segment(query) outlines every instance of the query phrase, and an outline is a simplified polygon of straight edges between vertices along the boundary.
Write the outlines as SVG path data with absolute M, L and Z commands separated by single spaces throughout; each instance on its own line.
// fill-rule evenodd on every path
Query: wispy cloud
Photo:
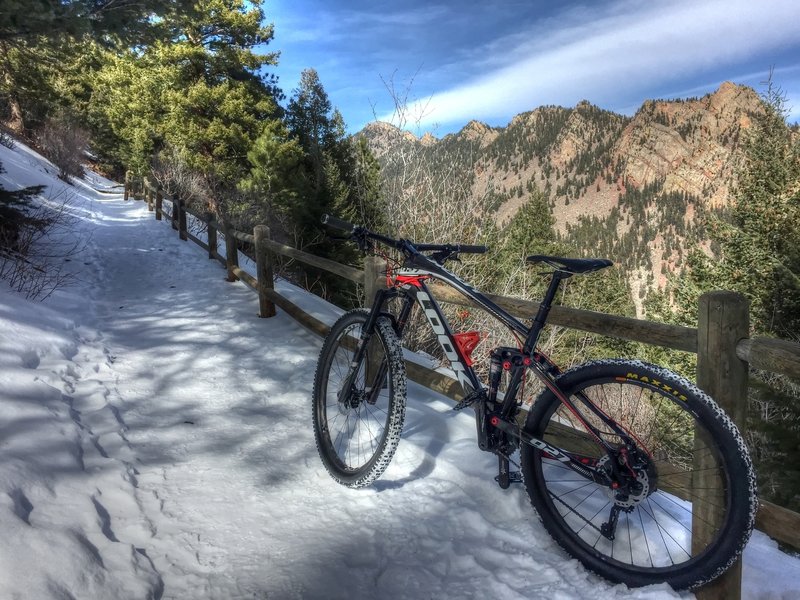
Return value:
M 431 4 L 424 6 L 409 9 L 395 10 L 384 12 L 355 10 L 342 12 L 339 16 L 345 20 L 347 25 L 357 28 L 371 28 L 377 26 L 391 26 L 416 27 L 426 25 L 432 21 L 447 16 L 451 9 L 441 5 Z
M 427 5 L 420 7 L 382 12 L 375 10 L 362 10 L 332 7 L 328 8 L 314 8 L 313 12 L 300 15 L 281 15 L 281 27 L 276 31 L 284 43 L 311 42 L 317 44 L 330 45 L 340 41 L 346 41 L 357 46 L 362 39 L 373 43 L 390 34 L 392 38 L 413 36 L 414 28 L 427 26 L 439 19 L 446 18 L 452 9 L 439 5 Z
M 584 97 L 599 103 L 659 84 L 663 86 L 689 75 L 698 75 L 800 44 L 796 0 L 771 0 L 760 2 L 749 0 L 677 0 L 659 3 L 622 0 L 597 9 L 592 5 L 563 12 L 550 20 L 534 23 L 527 31 L 517 32 L 474 49 L 469 58 L 486 72 L 466 82 L 432 94 L 428 101 L 411 107 L 412 111 L 427 111 L 419 118 L 421 127 L 478 118 L 491 121 L 544 104 L 573 104 Z M 441 69 L 452 69 L 453 65 L 442 64 Z M 771 64 L 764 64 L 765 75 Z

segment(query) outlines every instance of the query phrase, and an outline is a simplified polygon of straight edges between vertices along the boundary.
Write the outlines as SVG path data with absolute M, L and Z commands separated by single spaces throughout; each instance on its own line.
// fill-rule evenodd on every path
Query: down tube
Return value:
M 432 296 L 424 282 L 420 282 L 420 287 L 412 290 L 422 309 L 441 347 L 466 395 L 475 390 L 480 389 L 481 384 L 474 370 L 466 364 L 465 357 L 460 354 L 460 348 L 455 342 L 453 334 L 438 304 Z

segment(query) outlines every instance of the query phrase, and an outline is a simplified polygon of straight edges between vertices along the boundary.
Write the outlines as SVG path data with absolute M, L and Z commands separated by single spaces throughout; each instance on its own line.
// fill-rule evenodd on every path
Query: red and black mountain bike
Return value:
M 593 360 L 564 372 L 536 347 L 561 281 L 613 265 L 609 260 L 530 255 L 528 262 L 545 264 L 554 271 L 547 291 L 532 325 L 522 323 L 444 267 L 461 253 L 486 253 L 486 246 L 417 243 L 388 237 L 326 215 L 322 223 L 347 234 L 364 252 L 374 252 L 379 244 L 395 250 L 402 259 L 392 272 L 390 288 L 377 292 L 371 308 L 348 311 L 336 321 L 322 347 L 313 385 L 313 414 L 315 438 L 324 466 L 335 480 L 349 487 L 365 487 L 381 475 L 392 458 L 400 438 L 406 407 L 406 376 L 402 336 L 414 305 L 419 305 L 465 393 L 455 409 L 471 407 L 475 413 L 479 448 L 498 455 L 499 473 L 496 479 L 502 488 L 521 480 L 545 528 L 567 552 L 607 579 L 635 586 L 666 582 L 677 589 L 697 587 L 722 574 L 741 553 L 749 537 L 757 508 L 756 483 L 751 461 L 740 433 L 715 402 L 695 385 L 667 369 L 633 359 Z M 425 283 L 433 278 L 451 286 L 502 323 L 521 342 L 519 347 L 497 347 L 491 352 L 488 381 L 482 382 L 473 367 L 470 355 L 476 341 L 474 333 L 455 334 Z M 521 389 L 528 374 L 537 377 L 545 387 L 531 407 L 523 404 Z M 511 472 L 512 455 L 519 449 L 521 472 Z

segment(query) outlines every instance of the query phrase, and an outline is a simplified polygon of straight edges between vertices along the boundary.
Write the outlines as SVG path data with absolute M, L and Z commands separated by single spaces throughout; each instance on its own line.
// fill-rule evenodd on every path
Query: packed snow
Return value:
M 223 269 L 192 243 L 182 242 L 166 222 L 157 222 L 142 202 L 123 201 L 121 187 L 92 173 L 70 186 L 55 178 L 56 168 L 32 151 L 21 145 L 0 149 L 5 188 L 46 183 L 44 198 L 67 197 L 82 250 L 68 262 L 75 280 L 42 303 L 29 302 L 0 282 L 0 529 L 0 598 L 49 599 L 198 599 L 202 598 L 355 599 L 690 598 L 663 585 L 634 590 L 602 580 L 565 555 L 542 529 L 520 485 L 503 492 L 494 482 L 496 460 L 476 447 L 473 416 L 451 410 L 452 403 L 419 386 L 411 386 L 406 424 L 397 454 L 383 477 L 367 489 L 349 490 L 328 477 L 317 455 L 311 424 L 310 395 L 321 340 L 280 311 L 273 319 L 258 319 L 258 299 L 244 284 L 225 282 Z M 783 554 L 768 537 L 756 531 L 744 555 L 744 598 L 784 599 L 800 597 L 800 559 Z M 307 311 L 331 324 L 340 310 L 281 281 L 279 288 Z

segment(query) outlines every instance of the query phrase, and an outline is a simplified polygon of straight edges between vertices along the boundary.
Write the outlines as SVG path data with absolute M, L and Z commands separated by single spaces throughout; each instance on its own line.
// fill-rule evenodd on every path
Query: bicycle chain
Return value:
M 457 411 L 462 410 L 470 406 L 476 402 L 480 398 L 486 395 L 486 391 L 484 389 L 480 389 L 472 392 L 466 396 L 453 407 L 452 410 Z

